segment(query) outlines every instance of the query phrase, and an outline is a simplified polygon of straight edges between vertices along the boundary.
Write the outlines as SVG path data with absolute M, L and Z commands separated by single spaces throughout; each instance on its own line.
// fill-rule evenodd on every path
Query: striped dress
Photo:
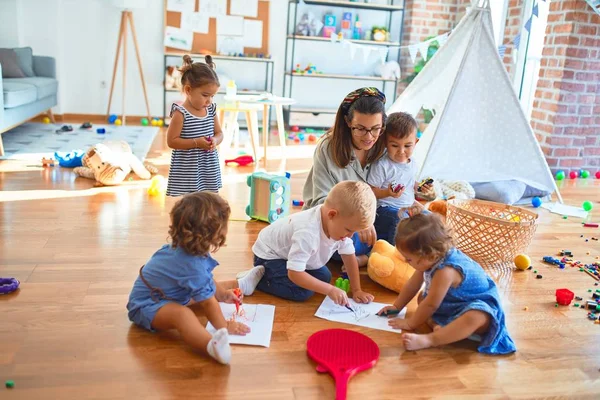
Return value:
M 177 196 L 200 191 L 206 191 L 217 192 L 222 187 L 221 174 L 217 150 L 210 151 L 194 148 L 189 150 L 174 149 L 172 154 L 166 195 L 171 196 Z M 177 111 L 182 112 L 184 119 L 183 126 L 180 137 L 184 139 L 188 139 L 214 136 L 214 120 L 216 113 L 216 104 L 211 104 L 207 109 L 207 115 L 203 117 L 197 117 L 178 104 L 172 104 L 171 116 Z

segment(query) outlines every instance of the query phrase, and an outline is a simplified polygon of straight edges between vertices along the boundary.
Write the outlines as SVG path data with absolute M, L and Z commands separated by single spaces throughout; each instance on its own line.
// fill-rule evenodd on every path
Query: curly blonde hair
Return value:
M 325 201 L 325 205 L 338 211 L 340 215 L 348 217 L 355 217 L 363 225 L 368 226 L 373 224 L 375 219 L 377 200 L 372 190 L 368 184 L 358 181 L 343 181 L 336 184 L 329 193 Z
M 398 225 L 396 235 L 396 246 L 400 249 L 419 256 L 443 257 L 454 245 L 450 230 L 446 226 L 440 217 L 436 213 L 424 214 L 420 213 L 401 221 Z
M 177 202 L 170 213 L 171 221 L 168 232 L 174 248 L 181 248 L 190 254 L 200 256 L 206 255 L 210 252 L 215 252 L 225 244 L 226 238 L 225 234 L 228 221 L 231 212 L 230 207 L 226 200 L 214 193 L 208 192 L 199 192 L 186 195 Z

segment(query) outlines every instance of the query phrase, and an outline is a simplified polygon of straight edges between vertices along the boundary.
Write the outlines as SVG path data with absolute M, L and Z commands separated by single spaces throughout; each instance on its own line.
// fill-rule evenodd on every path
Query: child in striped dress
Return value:
M 171 196 L 178 196 L 193 192 L 204 191 L 218 192 L 222 185 L 218 154 L 215 147 L 223 141 L 223 134 L 216 113 L 216 106 L 212 101 L 220 86 L 217 74 L 214 69 L 215 65 L 209 55 L 205 57 L 205 63 L 198 62 L 194 63 L 189 55 L 185 55 L 183 59 L 184 63 L 181 69 L 182 89 L 187 98 L 182 105 L 172 104 L 171 115 L 172 119 L 167 132 L 167 145 L 173 149 L 166 195 Z

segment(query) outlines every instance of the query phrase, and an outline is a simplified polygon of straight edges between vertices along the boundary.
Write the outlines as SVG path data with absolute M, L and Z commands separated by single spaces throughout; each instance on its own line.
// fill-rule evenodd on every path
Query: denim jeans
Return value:
M 380 239 L 385 240 L 395 246 L 395 240 L 397 227 L 400 221 L 410 217 L 407 211 L 405 211 L 400 216 L 396 207 L 385 206 L 378 207 L 374 225 L 377 235 L 378 240 Z M 422 214 L 430 214 L 429 210 L 423 210 Z
M 285 299 L 295 301 L 305 301 L 314 295 L 314 292 L 299 286 L 292 282 L 288 277 L 287 260 L 278 259 L 274 260 L 265 260 L 255 256 L 254 259 L 254 266 L 263 265 L 265 268 L 265 272 L 257 287 L 260 291 Z M 316 270 L 306 270 L 307 273 L 323 282 L 330 283 L 332 275 L 326 265 Z

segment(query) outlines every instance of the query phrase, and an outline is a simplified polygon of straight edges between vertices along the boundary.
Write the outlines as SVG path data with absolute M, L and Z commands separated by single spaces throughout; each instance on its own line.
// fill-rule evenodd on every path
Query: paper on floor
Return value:
M 376 315 L 376 313 L 388 304 L 378 303 L 374 302 L 367 304 L 357 303 L 350 299 L 350 307 L 355 311 L 353 312 L 342 306 L 337 305 L 328 297 L 325 298 L 314 316 L 332 321 L 355 325 L 365 327 L 397 333 L 401 333 L 401 330 L 391 328 L 388 324 L 388 318 Z M 406 310 L 403 310 L 399 315 L 399 317 L 405 318 Z
M 588 212 L 584 210 L 580 207 L 576 207 L 563 204 L 559 203 L 542 203 L 541 207 L 549 210 L 550 212 L 561 215 L 576 217 L 584 219 L 588 217 Z
M 237 317 L 236 321 L 243 323 L 251 328 L 251 332 L 245 336 L 235 335 L 229 335 L 229 340 L 231 344 L 241 344 L 258 346 L 269 347 L 271 338 L 274 319 L 275 306 L 271 305 L 255 304 L 243 304 L 242 306 L 245 313 L 245 317 Z M 219 303 L 224 316 L 226 320 L 230 320 L 235 312 L 235 304 Z M 209 322 L 206 328 L 212 335 L 216 330 Z

